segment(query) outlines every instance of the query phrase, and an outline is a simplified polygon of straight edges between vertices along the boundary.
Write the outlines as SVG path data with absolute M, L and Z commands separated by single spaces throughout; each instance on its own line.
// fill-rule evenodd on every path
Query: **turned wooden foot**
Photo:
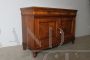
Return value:
M 72 40 L 72 44 L 76 43 L 75 42 L 75 37 L 73 37 Z
M 72 44 L 76 43 L 75 42 L 75 38 L 73 41 L 72 39 Z
M 37 56 L 37 52 L 33 52 L 33 57 L 36 57 Z
M 26 48 L 26 44 L 23 43 L 23 50 L 24 50 L 28 49 Z
M 26 47 L 23 47 L 23 50 L 26 50 Z
M 74 42 L 76 41 L 72 40 L 72 44 L 76 43 Z

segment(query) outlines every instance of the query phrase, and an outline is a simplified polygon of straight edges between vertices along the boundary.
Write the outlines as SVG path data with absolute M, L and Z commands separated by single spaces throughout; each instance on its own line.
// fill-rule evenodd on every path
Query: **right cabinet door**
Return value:
M 74 25 L 75 27 L 75 22 L 73 18 L 71 17 L 63 17 L 61 21 L 62 21 L 61 25 L 62 27 L 63 33 L 64 31 L 64 39 L 65 41 L 63 42 L 67 42 L 71 40 L 70 39 L 74 36 L 74 27 L 75 29 Z

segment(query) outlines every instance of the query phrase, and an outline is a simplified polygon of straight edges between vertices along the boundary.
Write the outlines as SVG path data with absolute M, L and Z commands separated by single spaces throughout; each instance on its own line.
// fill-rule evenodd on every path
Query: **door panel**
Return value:
M 39 22 L 39 39 L 44 39 L 49 37 L 49 24 L 46 22 Z
M 63 19 L 62 17 L 62 29 L 64 32 L 64 38 L 65 42 L 66 42 L 70 41 L 70 37 L 71 39 L 73 35 L 73 27 L 74 29 L 73 24 L 73 20 L 74 22 L 73 18 L 68 17 L 64 17 Z
M 43 20 L 43 19 L 39 19 L 39 22 L 38 23 L 39 23 L 39 28 L 38 28 L 39 33 L 38 34 L 39 35 L 39 39 L 41 42 L 42 43 L 42 48 L 44 48 L 44 47 L 46 48 L 49 47 L 49 39 L 51 39 L 51 43 L 52 45 L 56 45 L 57 43 L 59 44 L 60 43 L 60 31 L 57 29 L 59 27 L 60 28 L 59 24 L 60 25 L 60 21 L 59 20 L 54 20 L 54 19 L 45 19 Z M 47 43 L 45 43 L 46 41 Z M 51 37 L 50 36 L 51 36 Z M 50 37 L 50 38 L 49 37 Z
M 48 38 L 49 40 L 49 29 L 51 29 L 52 33 L 52 37 L 56 37 L 56 21 L 49 20 L 41 21 L 40 19 L 39 24 L 39 39 L 44 39 Z
M 72 18 L 63 18 L 62 21 L 62 28 L 66 36 L 67 35 L 72 33 L 72 22 L 73 22 Z

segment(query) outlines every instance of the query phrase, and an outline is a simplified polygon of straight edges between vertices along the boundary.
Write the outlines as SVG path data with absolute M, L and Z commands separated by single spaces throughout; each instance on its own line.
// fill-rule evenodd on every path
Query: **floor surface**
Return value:
M 69 43 L 62 46 L 59 46 L 55 48 L 43 51 L 39 53 L 38 54 L 36 58 L 34 58 L 31 51 L 29 50 L 23 51 L 22 46 L 14 46 L 2 48 L 0 48 L 0 60 L 90 60 L 90 36 L 86 36 L 77 38 L 76 37 L 75 44 Z

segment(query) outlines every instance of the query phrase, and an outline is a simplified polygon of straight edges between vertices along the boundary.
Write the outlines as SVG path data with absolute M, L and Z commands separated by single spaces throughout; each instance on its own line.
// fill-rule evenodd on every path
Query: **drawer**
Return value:
M 58 15 L 56 16 L 61 15 L 67 15 L 69 14 L 64 12 L 60 12 L 54 11 L 55 12 L 51 11 L 34 11 L 33 14 L 36 15 L 44 15 L 51 16 L 55 15 L 53 16 Z
M 57 10 L 45 9 L 35 9 L 33 12 L 34 15 L 45 15 L 50 16 L 54 16 L 67 15 L 75 15 L 75 12 L 73 11 L 65 10 L 61 9 L 63 10 Z

